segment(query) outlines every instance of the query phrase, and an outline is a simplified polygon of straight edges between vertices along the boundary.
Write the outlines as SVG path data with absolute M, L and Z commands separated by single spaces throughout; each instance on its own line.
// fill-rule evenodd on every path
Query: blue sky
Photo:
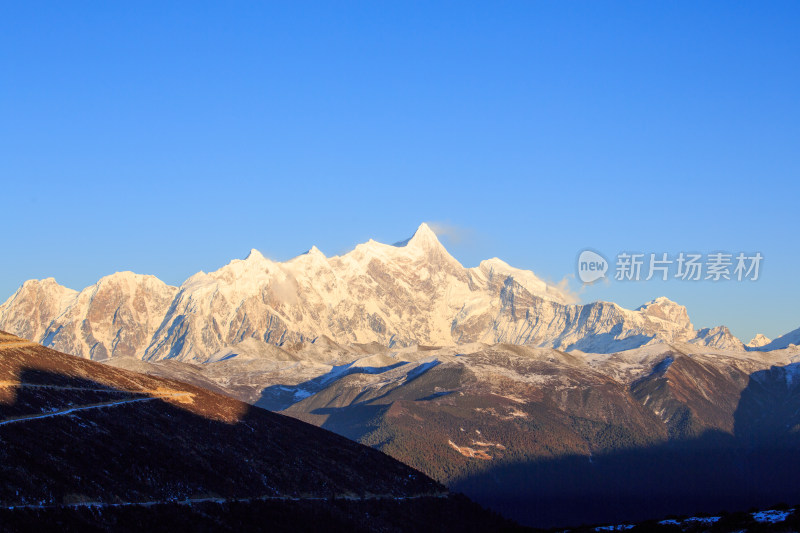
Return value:
M 208 3 L 8 2 L 0 5 L 0 161 L 4 260 L 0 273 L 0 301 L 26 279 L 52 276 L 69 287 L 81 288 L 119 269 L 148 273 L 176 285 L 198 270 L 213 270 L 255 247 L 274 259 L 285 260 L 315 245 L 332 256 L 370 238 L 389 243 L 407 238 L 423 220 L 457 229 L 442 242 L 467 267 L 494 255 L 555 282 L 575 273 L 576 254 L 588 247 L 612 257 L 622 250 L 673 254 L 683 251 L 761 252 L 765 259 L 758 282 L 616 282 L 595 284 L 579 294 L 583 301 L 606 299 L 631 308 L 662 294 L 686 305 L 696 326 L 727 325 L 745 341 L 758 331 L 773 337 L 800 326 L 796 205 L 800 170 L 800 8 L 798 2 L 438 2 Z

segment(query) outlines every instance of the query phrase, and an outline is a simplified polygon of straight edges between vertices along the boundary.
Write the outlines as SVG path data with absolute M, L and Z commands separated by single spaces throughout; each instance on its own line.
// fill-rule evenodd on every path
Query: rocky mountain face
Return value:
M 495 530 L 509 525 L 462 497 L 451 496 L 443 486 L 415 470 L 375 450 L 300 421 L 250 406 L 226 396 L 180 382 L 131 372 L 57 352 L 0 332 L 0 510 L 3 531 L 36 531 L 49 524 L 63 531 L 156 531 L 179 530 L 204 531 L 257 531 L 267 526 L 274 531 L 400 531 L 413 530 L 474 531 Z
M 376 343 L 391 348 L 418 344 L 439 346 L 473 342 L 521 344 L 604 354 L 660 341 L 694 343 L 721 348 L 742 348 L 742 343 L 724 327 L 695 331 L 684 307 L 661 297 L 633 311 L 608 302 L 574 305 L 566 294 L 527 271 L 513 268 L 495 257 L 473 268 L 464 268 L 447 251 L 424 223 L 409 240 L 391 246 L 369 240 L 345 255 L 327 258 L 316 248 L 285 263 L 271 261 L 254 249 L 245 260 L 235 260 L 215 272 L 195 274 L 176 289 L 152 277 L 125 272 L 112 275 L 79 292 L 62 287 L 52 279 L 28 281 L 0 307 L 0 328 L 67 353 L 98 360 L 116 356 L 131 356 L 152 361 L 166 359 L 201 362 L 211 360 L 216 354 L 247 339 L 279 346 L 326 337 L 338 343 Z
M 72 355 L 99 360 L 114 356 L 139 356 L 143 354 L 168 310 L 178 290 L 165 284 L 153 276 L 140 275 L 129 272 L 120 272 L 103 278 L 93 285 L 79 292 L 60 286 L 53 278 L 27 281 L 0 309 L 0 328 L 19 336 Z

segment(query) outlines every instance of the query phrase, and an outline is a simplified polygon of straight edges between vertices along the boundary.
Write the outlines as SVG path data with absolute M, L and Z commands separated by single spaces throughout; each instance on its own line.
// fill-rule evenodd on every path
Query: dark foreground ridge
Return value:
M 62 354 L 6 334 L 0 334 L 0 491 L 0 529 L 7 531 L 40 529 L 44 523 L 62 530 L 211 530 L 215 531 L 272 530 L 432 530 L 471 531 L 504 529 L 509 524 L 466 499 L 449 493 L 442 485 L 382 453 L 297 420 L 256 408 L 222 395 L 176 381 L 137 374 Z
M 428 497 L 407 501 L 366 500 L 358 501 L 339 499 L 331 501 L 300 500 L 283 502 L 258 500 L 252 501 L 211 501 L 187 505 L 176 502 L 154 504 L 104 507 L 92 506 L 62 506 L 57 508 L 0 510 L 0 531 L 41 531 L 43 525 L 57 526 L 59 531 L 91 532 L 98 531 L 140 532 L 145 531 L 212 531 L 231 532 L 260 531 L 310 532 L 329 531 L 337 532 L 410 531 L 512 531 L 516 529 L 496 517 L 488 516 L 486 512 L 463 496 L 455 495 L 444 499 Z

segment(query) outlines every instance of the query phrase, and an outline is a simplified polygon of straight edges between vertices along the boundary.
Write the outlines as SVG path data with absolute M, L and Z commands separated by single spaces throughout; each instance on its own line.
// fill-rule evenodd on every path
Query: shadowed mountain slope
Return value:
M 690 343 L 663 343 L 607 355 L 563 351 L 508 344 L 390 349 L 343 346 L 328 341 L 291 346 L 285 353 L 233 351 L 213 363 L 190 365 L 173 361 L 150 363 L 152 371 L 167 373 L 177 368 L 182 374 L 210 382 L 257 405 L 277 410 L 379 449 L 478 501 L 526 524 L 547 527 L 623 519 L 641 520 L 675 513 L 714 512 L 800 500 L 792 480 L 800 464 L 794 456 L 800 414 L 800 349 L 792 348 L 770 352 L 713 349 Z M 109 360 L 110 365 L 127 365 L 132 359 Z
M 792 445 L 800 411 L 799 349 L 795 347 L 770 352 L 714 349 L 691 343 L 661 343 L 612 354 L 590 354 L 507 344 L 486 345 L 479 343 L 449 347 L 419 346 L 395 349 L 337 344 L 329 341 L 292 345 L 278 354 L 236 348 L 212 363 L 194 364 L 166 361 L 148 364 L 128 358 L 111 359 L 108 363 L 166 375 L 174 371 L 200 382 L 209 382 L 248 402 L 283 412 L 379 449 L 439 481 L 528 525 L 547 526 L 576 524 L 577 519 L 593 522 L 615 519 L 614 511 L 638 520 L 676 512 L 719 511 L 718 502 L 728 502 L 731 509 L 793 500 L 792 485 L 766 472 L 792 472 L 796 462 L 782 451 Z M 711 475 L 703 465 L 730 469 L 729 476 Z M 605 504 L 570 506 L 576 496 Z M 696 485 L 708 488 L 717 500 L 691 489 Z M 749 477 L 763 481 L 754 489 L 743 481 Z M 653 475 L 644 482 L 635 476 L 646 471 Z M 680 465 L 699 465 L 696 470 L 680 470 Z M 670 487 L 671 494 L 659 492 L 661 487 Z M 614 502 L 599 497 L 613 494 Z
M 227 520 L 253 528 L 270 516 L 287 529 L 304 529 L 308 516 L 329 517 L 339 529 L 406 529 L 399 518 L 404 516 L 408 523 L 448 529 L 470 526 L 453 517 L 462 515 L 475 522 L 473 528 L 496 528 L 503 523 L 464 498 L 453 498 L 440 484 L 378 451 L 291 418 L 259 409 L 222 395 L 181 382 L 138 374 L 56 352 L 6 334 L 0 334 L 0 486 L 0 502 L 4 527 L 23 528 L 39 520 L 59 520 L 80 530 L 84 526 L 117 528 L 108 521 L 117 515 L 134 515 L 137 521 L 159 523 L 158 513 L 179 513 L 211 530 L 230 530 Z M 102 509 L 94 521 L 79 509 Z M 229 517 L 222 504 L 239 508 L 240 514 Z M 176 512 L 170 502 L 184 502 L 181 510 Z M 419 513 L 432 511 L 431 519 Z M 342 511 L 349 504 L 353 513 Z

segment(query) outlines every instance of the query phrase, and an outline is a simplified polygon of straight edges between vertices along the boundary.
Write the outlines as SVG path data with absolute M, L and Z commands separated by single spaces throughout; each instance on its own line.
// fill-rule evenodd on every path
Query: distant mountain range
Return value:
M 245 260 L 235 260 L 215 272 L 194 274 L 179 287 L 172 287 L 151 276 L 122 272 L 108 276 L 79 292 L 61 286 L 53 279 L 26 281 L 0 308 L 0 329 L 58 350 L 98 361 L 124 355 L 152 361 L 164 359 L 204 362 L 247 339 L 278 346 L 326 337 L 337 343 L 376 343 L 389 348 L 417 345 L 443 346 L 474 342 L 519 344 L 605 354 L 658 342 L 688 342 L 721 349 L 744 349 L 743 343 L 723 327 L 695 330 L 684 307 L 662 297 L 631 311 L 609 302 L 574 305 L 567 294 L 537 277 L 533 272 L 517 269 L 496 258 L 483 261 L 478 267 L 465 268 L 449 254 L 426 223 L 421 225 L 412 238 L 392 246 L 370 241 L 341 256 L 326 258 L 316 247 L 285 263 L 271 261 L 253 249 Z M 756 349 L 770 349 L 789 345 L 780 339 Z

